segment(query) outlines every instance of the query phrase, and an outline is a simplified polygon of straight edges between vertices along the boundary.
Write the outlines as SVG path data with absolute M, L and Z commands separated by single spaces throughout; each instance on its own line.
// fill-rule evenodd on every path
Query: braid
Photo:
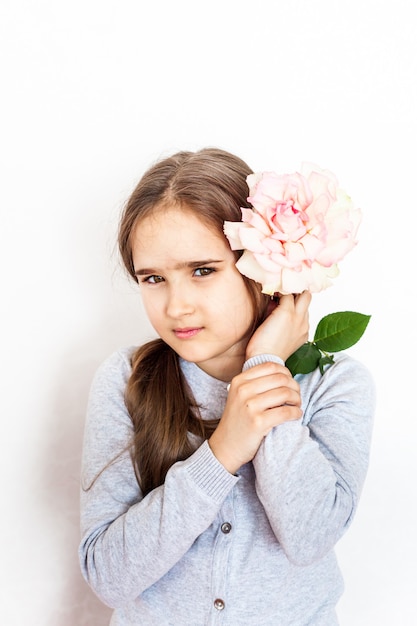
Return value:
M 176 353 L 162 339 L 155 339 L 140 347 L 132 356 L 132 373 L 127 385 L 125 401 L 133 423 L 134 433 L 132 455 L 139 484 L 143 493 L 147 493 L 164 482 L 167 471 L 174 463 L 191 455 L 195 450 L 188 436 L 189 432 L 203 438 L 209 437 L 217 425 L 219 420 L 202 420 L 198 408 L 182 373 Z

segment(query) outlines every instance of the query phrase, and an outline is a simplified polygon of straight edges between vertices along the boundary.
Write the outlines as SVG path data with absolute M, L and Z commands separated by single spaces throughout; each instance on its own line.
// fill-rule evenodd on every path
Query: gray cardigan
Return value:
M 124 403 L 125 384 L 130 374 L 131 348 L 111 355 L 97 371 L 91 389 L 85 431 L 82 469 L 80 562 L 84 577 L 104 603 L 114 608 L 111 626 L 200 626 L 219 624 L 230 626 L 328 626 L 337 624 L 335 607 L 344 587 L 333 549 L 353 519 L 367 470 L 374 405 L 374 384 L 365 366 L 341 353 L 322 377 L 318 371 L 297 378 L 301 387 L 304 415 L 302 420 L 284 423 L 271 431 L 261 445 L 254 460 L 232 475 L 216 460 L 206 441 L 196 441 L 196 451 L 186 460 L 172 465 L 164 484 L 142 498 L 127 449 L 133 427 Z M 226 384 L 211 377 L 194 364 L 181 360 L 181 367 L 205 418 L 221 417 L 227 393 Z

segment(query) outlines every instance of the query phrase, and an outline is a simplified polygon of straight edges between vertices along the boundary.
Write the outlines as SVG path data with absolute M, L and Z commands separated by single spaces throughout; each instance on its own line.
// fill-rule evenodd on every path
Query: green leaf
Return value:
M 286 366 L 294 377 L 297 373 L 306 374 L 311 372 L 318 367 L 321 357 L 321 352 L 313 342 L 308 342 L 303 345 L 287 359 Z
M 321 373 L 323 376 L 325 369 L 326 365 L 332 365 L 334 362 L 334 356 L 332 355 L 327 354 L 323 354 L 320 359 L 318 365 Z
M 335 352 L 349 348 L 357 342 L 362 336 L 365 331 L 371 317 L 357 312 L 345 311 L 330 314 L 322 318 L 318 324 L 314 337 L 314 342 L 320 350 Z

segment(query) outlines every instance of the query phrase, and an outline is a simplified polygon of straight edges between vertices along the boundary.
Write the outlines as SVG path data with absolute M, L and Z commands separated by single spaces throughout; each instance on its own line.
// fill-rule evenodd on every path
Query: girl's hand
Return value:
M 282 358 L 284 362 L 295 351 L 308 340 L 309 322 L 308 308 L 311 301 L 311 292 L 306 291 L 296 295 L 280 295 L 278 304 L 271 300 L 270 313 L 263 323 L 255 331 L 246 348 L 246 359 L 261 354 L 274 354 Z
M 234 473 L 244 464 L 252 460 L 256 453 L 263 439 L 270 431 L 274 427 L 287 421 L 299 419 L 302 415 L 299 385 L 293 378 L 287 368 L 277 363 L 269 362 L 253 367 L 233 378 L 230 387 L 228 397 L 223 415 L 215 431 L 209 439 L 209 444 L 215 456 L 230 473 Z

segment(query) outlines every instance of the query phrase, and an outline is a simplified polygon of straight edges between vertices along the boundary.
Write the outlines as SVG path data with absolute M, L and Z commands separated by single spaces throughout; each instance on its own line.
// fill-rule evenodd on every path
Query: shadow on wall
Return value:
M 78 559 L 78 548 L 80 541 L 79 518 L 79 495 L 81 452 L 85 415 L 89 389 L 95 370 L 107 354 L 99 354 L 91 349 L 92 344 L 91 337 L 78 350 L 75 346 L 62 361 L 62 371 L 57 375 L 56 391 L 53 403 L 46 446 L 42 456 L 42 490 L 46 501 L 45 508 L 47 513 L 50 538 L 54 571 L 58 568 L 60 581 L 51 581 L 51 586 L 58 586 L 58 596 L 50 610 L 45 626 L 108 626 L 112 611 L 101 603 L 90 589 L 81 574 Z

